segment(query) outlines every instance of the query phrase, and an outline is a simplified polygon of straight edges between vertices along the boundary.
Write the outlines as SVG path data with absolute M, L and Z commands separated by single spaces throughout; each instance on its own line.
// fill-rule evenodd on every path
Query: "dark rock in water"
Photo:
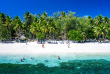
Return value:
M 45 62 L 50 62 L 47 60 L 45 60 Z

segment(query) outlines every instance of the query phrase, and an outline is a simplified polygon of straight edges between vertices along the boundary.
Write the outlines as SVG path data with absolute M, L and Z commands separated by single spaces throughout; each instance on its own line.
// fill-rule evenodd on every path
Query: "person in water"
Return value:
M 61 60 L 59 56 L 58 55 L 58 60 Z
M 20 59 L 21 62 L 23 62 L 23 59 Z

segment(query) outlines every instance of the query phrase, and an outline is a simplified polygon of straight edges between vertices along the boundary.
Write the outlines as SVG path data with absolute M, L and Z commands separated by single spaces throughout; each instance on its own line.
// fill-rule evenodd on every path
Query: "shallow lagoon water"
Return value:
M 103 53 L 98 54 L 100 53 L 92 54 L 85 53 L 81 54 L 79 53 L 75 53 L 73 54 L 61 54 L 51 55 L 53 54 L 49 55 L 51 54 L 43 55 L 7 55 L 9 54 L 5 55 L 0 55 L 0 63 L 4 63 L 19 64 L 31 64 L 35 65 L 39 63 L 42 63 L 46 66 L 50 67 L 59 66 L 59 63 L 71 61 L 78 60 L 98 60 L 102 59 L 105 60 L 110 61 L 110 54 L 109 53 L 105 53 L 101 54 Z M 22 59 L 25 58 L 25 61 L 24 59 L 22 63 L 20 60 L 21 59 Z M 61 60 L 58 59 L 58 56 L 60 56 Z

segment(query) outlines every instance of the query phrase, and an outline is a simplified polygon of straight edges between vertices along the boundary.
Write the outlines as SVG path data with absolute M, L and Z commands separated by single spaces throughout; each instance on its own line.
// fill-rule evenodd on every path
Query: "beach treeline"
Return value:
M 68 11 L 70 12 L 66 13 L 65 12 L 65 11 L 61 12 L 52 13 L 54 14 L 51 16 L 47 16 L 49 15 L 45 12 L 42 13 L 44 14 L 38 14 L 34 15 L 29 12 L 27 12 L 24 14 L 24 18 L 22 21 L 19 16 L 15 16 L 14 18 L 10 18 L 12 17 L 8 15 L 3 13 L 0 13 L 0 40 L 7 40 L 20 39 L 20 36 L 25 36 L 27 40 L 28 39 L 32 39 L 30 40 L 37 39 L 44 39 L 49 40 L 47 39 L 58 40 L 68 40 L 66 39 L 77 41 L 84 41 L 93 39 L 101 41 L 100 40 L 110 39 L 110 20 L 109 18 L 105 16 L 99 15 L 93 18 L 90 16 L 79 17 L 75 15 L 75 12 Z

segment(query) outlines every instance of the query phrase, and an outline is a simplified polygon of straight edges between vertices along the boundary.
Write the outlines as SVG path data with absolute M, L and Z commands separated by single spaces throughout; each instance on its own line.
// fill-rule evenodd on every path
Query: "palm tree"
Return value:
M 10 16 L 7 16 L 6 19 L 6 23 L 8 27 L 9 31 L 10 41 L 11 39 L 11 28 L 12 22 L 11 24 L 12 21 Z
M 53 37 L 54 40 L 54 35 L 55 27 L 55 20 L 51 18 L 49 18 L 48 25 L 47 23 L 49 32 L 51 35 L 51 40 L 52 38 Z M 52 36 L 52 35 L 53 35 L 53 36 Z
M 99 37 L 99 41 L 102 36 L 104 40 L 107 32 L 107 31 L 106 27 L 102 24 L 104 23 L 101 23 L 100 26 L 96 26 L 94 32 L 95 30 L 96 35 Z
M 33 40 L 34 38 L 34 37 L 36 30 L 36 23 L 32 23 L 30 26 L 30 31 L 33 35 Z
M 30 30 L 33 35 L 33 40 L 34 38 L 35 33 L 36 34 L 36 36 L 39 31 L 39 26 L 36 14 L 33 19 L 33 22 L 30 26 Z
M 22 36 L 22 23 L 19 17 L 20 16 L 15 16 L 15 18 L 13 20 L 14 28 L 13 28 L 16 32 L 16 34 L 19 41 L 21 34 Z
M 63 11 L 62 13 L 61 11 L 61 17 L 65 17 L 66 15 L 67 14 Z
M 44 10 L 44 13 L 42 15 L 43 18 L 46 18 L 48 16 L 46 12 Z
M 105 36 L 105 38 L 108 34 L 108 33 L 110 30 L 109 20 L 108 17 L 104 17 L 104 25 L 106 28 L 107 32 Z
M 6 23 L 6 15 L 4 13 L 0 13 L 0 39 L 5 40 L 9 38 L 9 33 Z
M 33 18 L 31 14 L 29 13 L 31 12 L 26 12 L 24 16 L 25 20 L 25 21 L 27 28 L 26 28 L 29 34 L 29 38 L 31 39 L 31 37 L 30 28 L 29 30 L 31 23 L 32 25 L 32 18 Z
M 109 21 L 108 17 L 104 17 L 104 22 L 105 24 L 109 22 Z
M 38 24 L 40 31 L 41 32 L 45 34 L 45 38 L 47 39 L 48 26 L 47 25 L 47 17 L 46 19 L 47 13 L 45 11 L 42 16 L 38 19 L 38 23 L 39 25 Z
M 96 24 L 101 25 L 99 24 L 103 23 L 103 19 L 102 15 L 100 15 L 96 18 L 98 19 L 98 23 Z
M 39 19 L 41 16 L 41 14 L 38 14 Z
M 4 13 L 0 13 L 0 24 L 3 24 L 1 25 L 5 24 L 6 19 L 6 15 Z

